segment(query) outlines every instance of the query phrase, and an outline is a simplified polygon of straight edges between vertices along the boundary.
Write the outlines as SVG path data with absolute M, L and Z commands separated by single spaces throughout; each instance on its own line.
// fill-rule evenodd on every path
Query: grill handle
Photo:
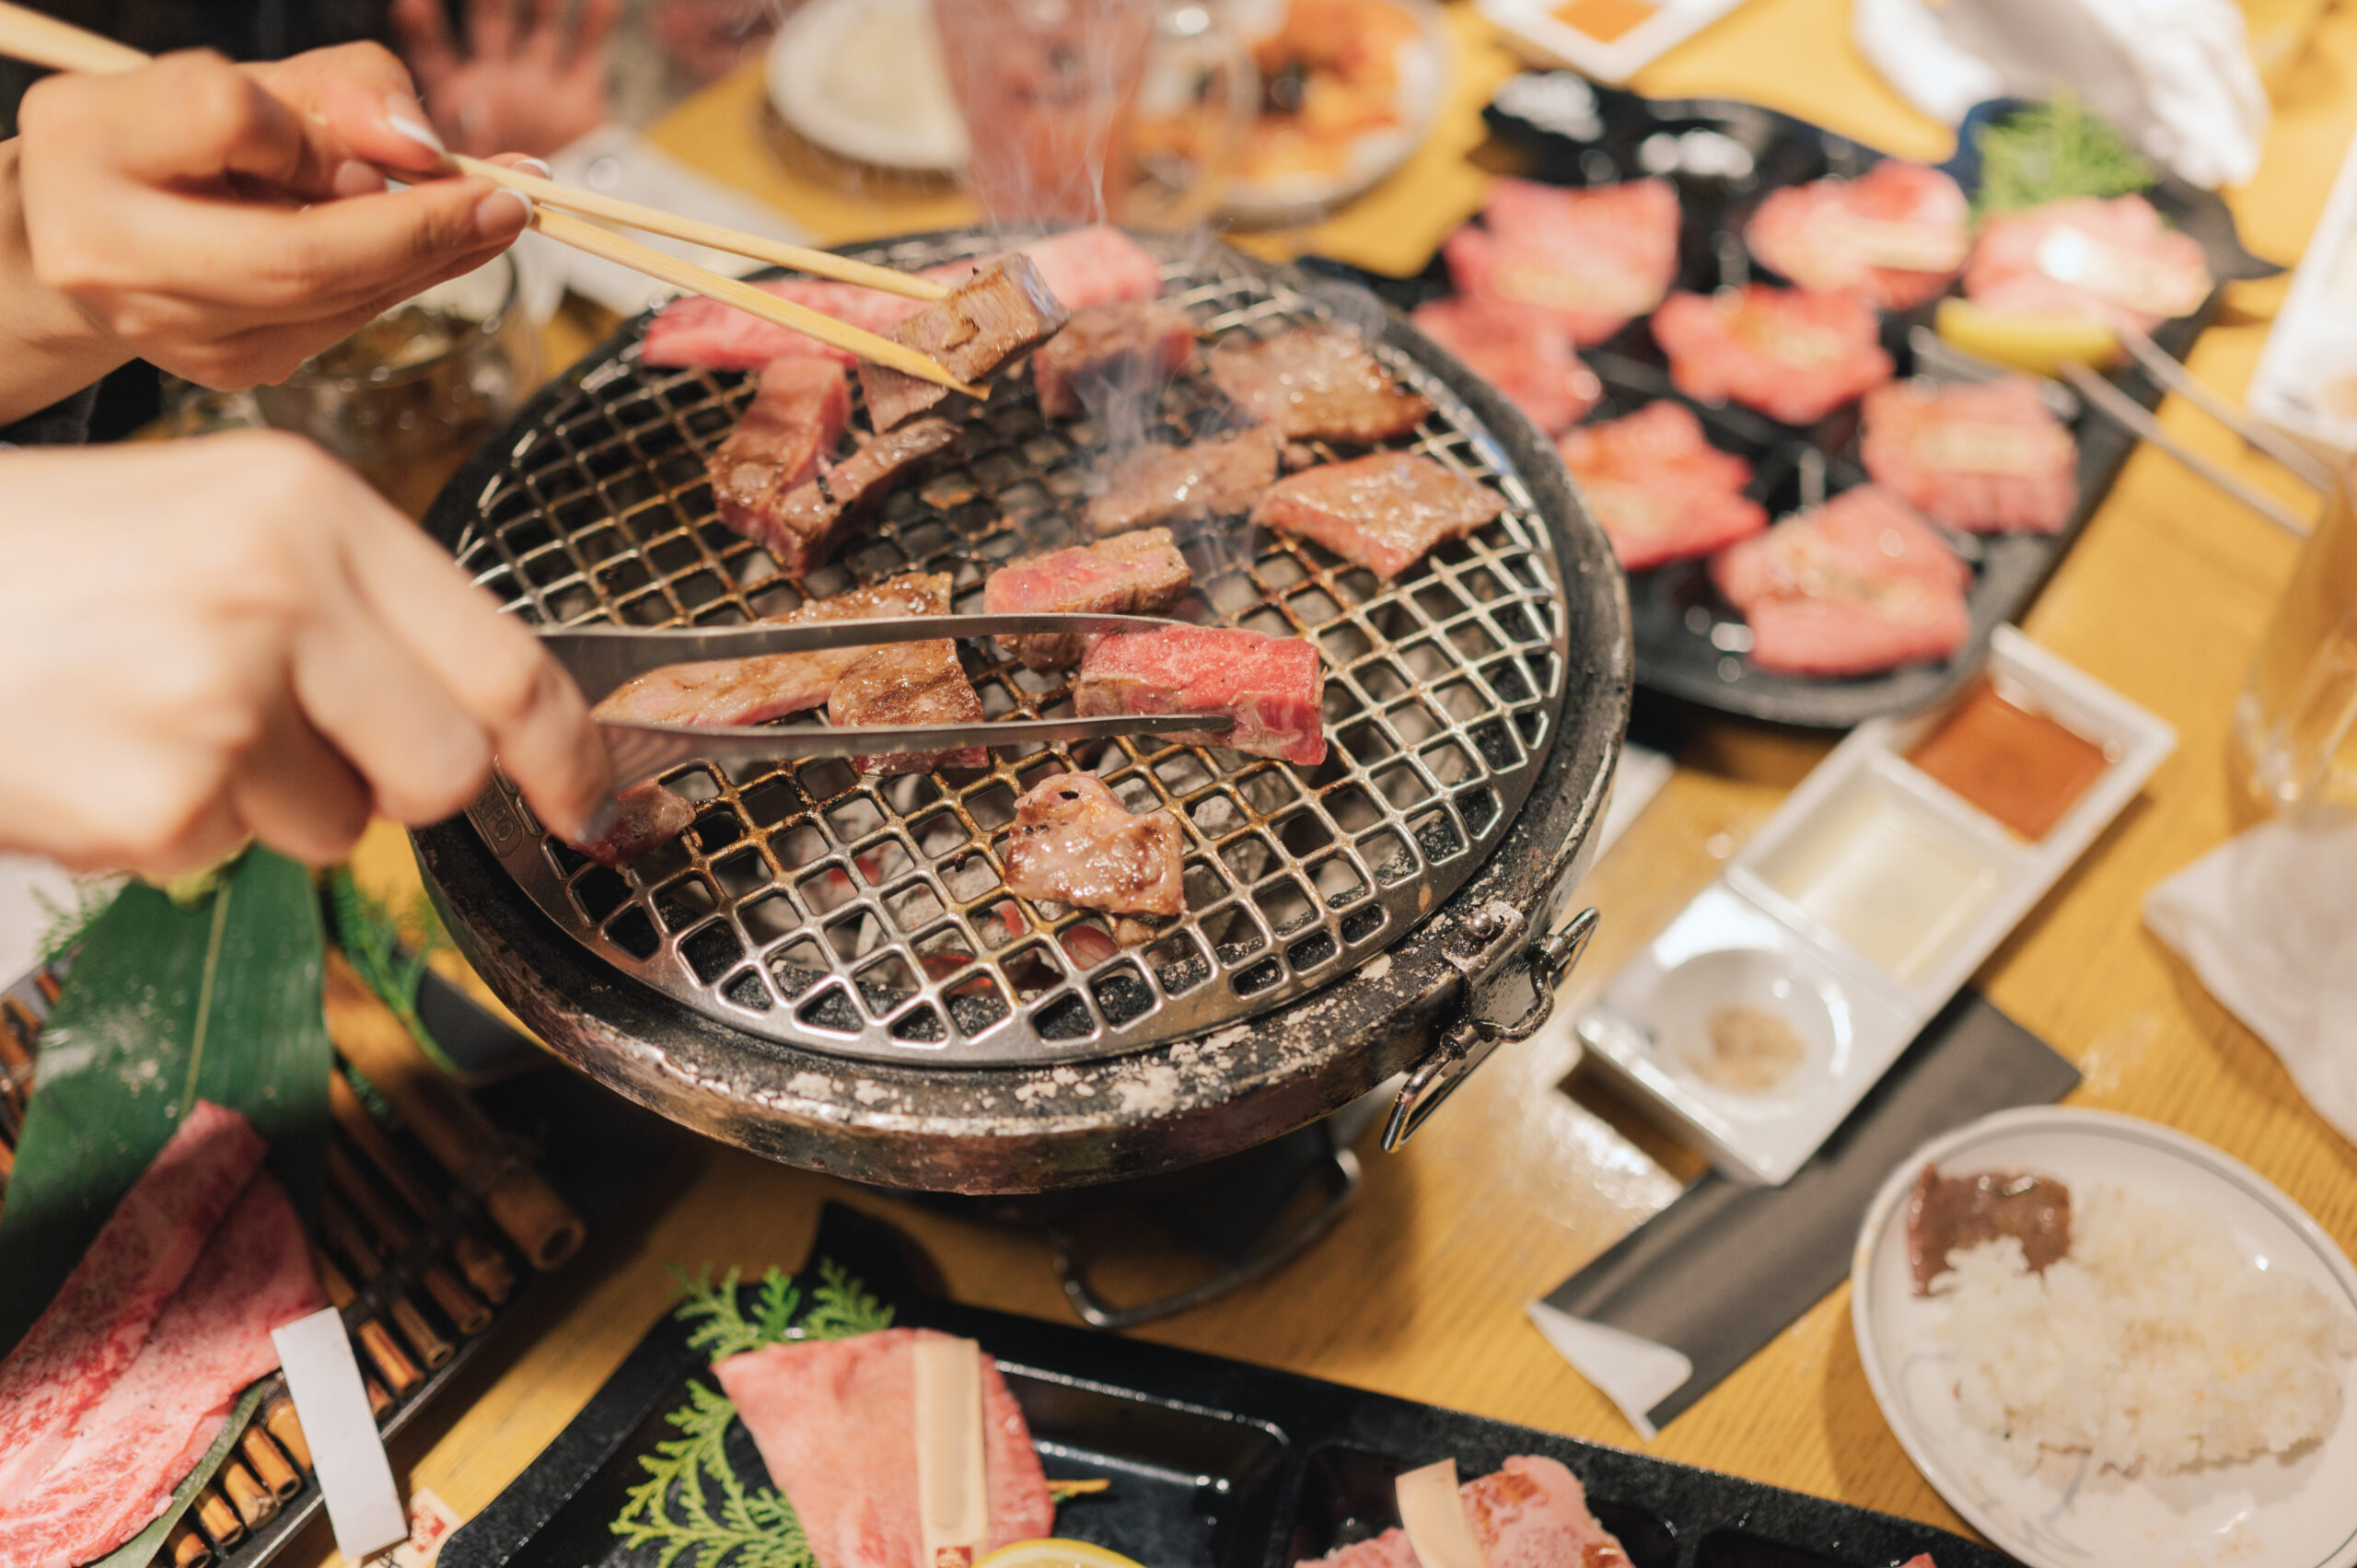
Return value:
M 1465 928 L 1479 945 L 1470 954 L 1445 953 L 1460 976 L 1463 1016 L 1441 1032 L 1440 1045 L 1411 1072 L 1395 1101 L 1381 1138 L 1381 1149 L 1391 1153 L 1414 1133 L 1499 1044 L 1528 1038 L 1545 1024 L 1553 1011 L 1556 992 L 1584 953 L 1600 921 L 1596 908 L 1585 908 L 1559 928 L 1532 942 L 1526 939 L 1528 923 L 1519 910 L 1493 901 L 1476 911 Z M 1519 1016 L 1506 1022 L 1493 1016 L 1499 990 L 1513 975 L 1516 958 L 1531 989 L 1531 999 Z

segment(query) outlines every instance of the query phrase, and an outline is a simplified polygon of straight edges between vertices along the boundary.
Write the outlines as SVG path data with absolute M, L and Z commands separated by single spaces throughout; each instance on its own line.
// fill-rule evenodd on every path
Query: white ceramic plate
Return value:
M 2119 1186 L 2154 1202 L 2201 1206 L 2219 1214 L 2252 1260 L 2309 1279 L 2357 1312 L 2357 1272 L 2329 1237 L 2282 1191 L 2235 1160 L 2186 1135 L 2142 1120 L 2091 1109 L 2038 1108 L 1997 1113 L 1930 1143 L 1894 1171 L 1869 1211 L 1853 1253 L 1852 1311 L 1857 1346 L 1870 1386 L 1910 1459 L 1956 1511 L 2001 1548 L 2037 1568 L 2341 1568 L 2357 1562 L 2357 1362 L 2343 1362 L 2344 1411 L 2325 1440 L 2292 1456 L 2138 1481 L 2053 1459 L 2026 1475 L 1960 1413 L 1946 1357 L 1932 1336 L 1947 1307 L 1912 1295 L 1904 1237 L 1906 1195 L 1927 1160 L 1953 1173 L 2019 1168 L 2059 1177 L 2073 1187 Z
M 1422 40 L 1403 45 L 1398 103 L 1399 123 L 1358 137 L 1344 166 L 1338 171 L 1261 180 L 1230 180 L 1222 194 L 1221 216 L 1237 223 L 1257 225 L 1305 220 L 1356 197 L 1398 169 L 1430 135 L 1446 99 L 1454 70 L 1453 35 L 1434 0 L 1387 0 L 1418 22 Z M 1248 38 L 1264 36 L 1283 23 L 1286 0 L 1242 0 L 1228 15 Z
M 885 168 L 951 174 L 963 166 L 970 151 L 967 132 L 943 63 L 929 0 L 807 0 L 783 22 L 766 55 L 766 82 L 772 101 L 785 122 L 807 140 L 842 157 Z

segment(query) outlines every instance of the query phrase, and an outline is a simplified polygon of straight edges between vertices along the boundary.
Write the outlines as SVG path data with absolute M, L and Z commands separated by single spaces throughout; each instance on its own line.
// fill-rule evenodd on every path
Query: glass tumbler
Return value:
M 2323 801 L 2357 807 L 2357 506 L 2352 505 L 2352 481 L 2357 479 L 2357 459 L 2340 465 L 2320 519 L 2302 551 L 2285 595 L 2272 615 L 2234 714 L 2235 766 L 2252 803 L 2264 812 L 2283 812 Z

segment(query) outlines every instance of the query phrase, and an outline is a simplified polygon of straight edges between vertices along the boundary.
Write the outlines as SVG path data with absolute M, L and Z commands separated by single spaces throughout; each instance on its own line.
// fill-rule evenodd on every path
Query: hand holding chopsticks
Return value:
M 913 349 L 653 250 L 604 226 L 621 224 L 823 276 L 930 301 L 946 294 L 942 285 L 834 255 L 680 218 L 480 160 L 444 154 L 434 169 L 393 166 L 385 171 L 407 182 L 429 176 L 479 176 L 533 202 L 532 223 L 552 238 L 819 340 L 855 355 L 972 396 L 983 396 Z M 139 52 L 0 0 L 0 53 L 64 70 L 100 75 L 136 70 L 151 63 Z

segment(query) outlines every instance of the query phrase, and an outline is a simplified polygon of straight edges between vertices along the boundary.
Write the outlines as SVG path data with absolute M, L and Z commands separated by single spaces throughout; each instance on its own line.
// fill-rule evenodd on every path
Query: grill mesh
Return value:
M 1022 1063 L 1095 1057 L 1217 1028 L 1314 990 L 1393 942 L 1470 876 L 1522 803 L 1549 745 L 1565 677 L 1562 597 L 1544 524 L 1498 446 L 1457 396 L 1405 354 L 1380 347 L 1389 366 L 1439 408 L 1402 447 L 1497 486 L 1511 504 L 1504 517 L 1390 585 L 1306 541 L 1228 524 L 1178 533 L 1197 583 L 1178 616 L 1316 640 L 1325 657 L 1329 760 L 1314 771 L 1237 753 L 1132 739 L 994 751 L 991 769 L 862 779 L 842 761 L 680 767 L 664 779 L 699 806 L 690 832 L 617 872 L 597 866 L 542 831 L 502 780 L 469 813 L 489 845 L 540 910 L 612 965 L 735 1028 L 847 1056 L 945 1064 Z M 459 559 L 517 611 L 542 623 L 714 624 L 741 621 L 908 570 L 952 572 L 954 610 L 979 610 L 983 575 L 1013 557 L 1075 541 L 1073 518 L 1106 436 L 1087 422 L 1044 422 L 1027 389 L 996 395 L 928 480 L 898 492 L 829 565 L 797 581 L 715 518 L 703 463 L 749 396 L 749 377 L 642 366 L 636 339 L 515 439 L 459 544 Z M 1124 950 L 1101 914 L 1016 900 L 1002 886 L 1000 851 L 1019 793 L 1065 768 L 1097 772 L 1132 809 L 1169 808 L 1185 828 L 1187 912 Z M 1167 294 L 1211 335 L 1278 330 L 1326 313 L 1322 306 L 1228 252 L 1195 250 L 1166 260 Z M 1056 717 L 1072 713 L 1066 677 L 1037 674 L 971 643 L 961 653 L 991 717 Z M 1166 394 L 1157 428 L 1164 438 L 1194 439 L 1233 421 L 1207 383 L 1191 377 Z M 906 269 L 994 249 L 981 236 L 884 245 L 865 254 Z

